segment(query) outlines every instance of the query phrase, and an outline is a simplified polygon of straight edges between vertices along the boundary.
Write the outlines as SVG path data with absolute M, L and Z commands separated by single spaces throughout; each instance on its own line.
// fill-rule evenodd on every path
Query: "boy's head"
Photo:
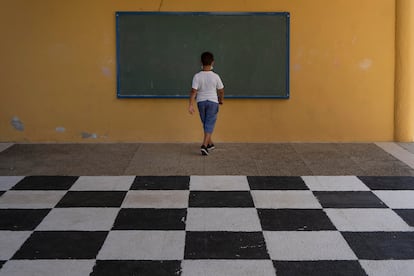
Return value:
M 214 57 L 212 53 L 208 52 L 203 52 L 205 53 L 202 53 L 201 57 L 201 61 L 204 67 L 205 66 L 212 65 L 212 64 L 214 61 Z

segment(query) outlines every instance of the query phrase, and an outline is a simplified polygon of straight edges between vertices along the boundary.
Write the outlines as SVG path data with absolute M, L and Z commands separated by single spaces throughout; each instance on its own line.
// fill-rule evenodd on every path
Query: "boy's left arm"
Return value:
M 194 109 L 196 94 L 197 94 L 197 90 L 193 88 L 192 89 L 190 93 L 189 103 L 189 107 L 188 110 L 190 114 L 194 114 L 195 112 L 195 107 Z

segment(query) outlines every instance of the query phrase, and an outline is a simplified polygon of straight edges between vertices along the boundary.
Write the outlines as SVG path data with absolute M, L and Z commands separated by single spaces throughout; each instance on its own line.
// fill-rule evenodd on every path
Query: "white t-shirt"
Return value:
M 206 101 L 206 100 L 218 103 L 217 89 L 223 89 L 224 86 L 218 74 L 217 74 L 212 71 L 201 71 L 194 75 L 192 83 L 192 88 L 198 90 L 196 98 L 197 102 Z

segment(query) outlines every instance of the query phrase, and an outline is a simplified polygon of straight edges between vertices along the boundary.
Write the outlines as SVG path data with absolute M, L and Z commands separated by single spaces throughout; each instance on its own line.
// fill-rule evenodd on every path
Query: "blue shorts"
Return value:
M 203 124 L 203 128 L 206 133 L 213 133 L 213 132 L 217 118 L 217 114 L 219 110 L 219 104 L 214 102 L 208 101 L 197 102 L 200 117 Z

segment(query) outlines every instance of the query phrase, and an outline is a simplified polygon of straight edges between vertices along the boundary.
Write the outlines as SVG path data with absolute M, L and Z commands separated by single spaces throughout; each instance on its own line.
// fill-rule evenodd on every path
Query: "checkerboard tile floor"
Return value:
M 217 276 L 270 275 L 400 275 L 414 275 L 414 177 L 305 176 L 300 177 L 192 176 L 138 177 L 132 176 L 28 176 L 24 177 L 0 177 L 0 276 L 57 275 L 73 276 L 78 275 L 191 275 Z

